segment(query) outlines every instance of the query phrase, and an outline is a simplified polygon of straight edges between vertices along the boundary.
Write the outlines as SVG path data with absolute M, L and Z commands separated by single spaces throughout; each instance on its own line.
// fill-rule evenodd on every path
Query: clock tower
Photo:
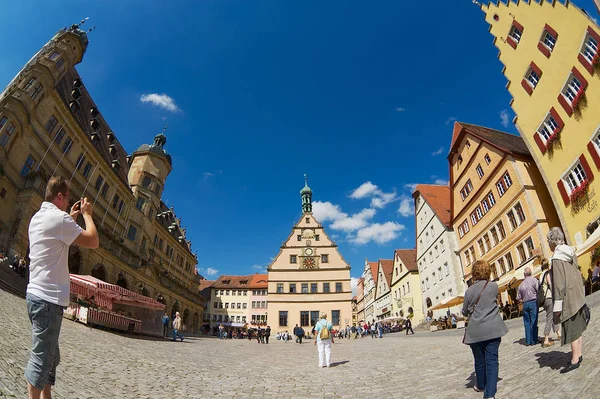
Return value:
M 296 324 L 309 331 L 318 319 L 320 311 L 326 312 L 329 320 L 338 329 L 352 323 L 351 299 L 352 295 L 350 277 L 350 266 L 338 251 L 338 247 L 326 234 L 322 225 L 317 221 L 312 213 L 312 190 L 308 187 L 307 178 L 305 174 L 305 185 L 300 192 L 302 209 L 302 218 L 292 227 L 292 232 L 281 246 L 278 254 L 268 268 L 268 294 L 269 298 L 268 323 L 274 332 L 292 331 Z

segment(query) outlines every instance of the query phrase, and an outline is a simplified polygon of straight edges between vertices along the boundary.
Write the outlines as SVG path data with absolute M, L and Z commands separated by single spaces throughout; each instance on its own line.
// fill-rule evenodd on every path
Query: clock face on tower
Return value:
M 304 259 L 303 263 L 303 267 L 306 269 L 313 269 L 316 267 L 316 263 L 313 257 L 308 257 Z
M 312 256 L 313 254 L 313 249 L 309 247 L 310 248 L 306 248 L 305 251 L 305 255 Z

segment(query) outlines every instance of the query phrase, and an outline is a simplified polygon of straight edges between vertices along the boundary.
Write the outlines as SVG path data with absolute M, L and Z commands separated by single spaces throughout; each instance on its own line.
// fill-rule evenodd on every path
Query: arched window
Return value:
M 432 302 L 430 298 L 428 296 L 426 299 L 426 304 L 427 308 L 433 307 L 432 306 Z

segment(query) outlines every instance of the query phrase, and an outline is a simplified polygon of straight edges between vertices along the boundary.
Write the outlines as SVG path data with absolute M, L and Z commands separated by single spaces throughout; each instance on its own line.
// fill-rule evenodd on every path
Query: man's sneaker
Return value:
M 475 384 L 473 387 L 474 391 L 479 393 L 484 391 L 483 390 L 483 389 L 478 388 Z

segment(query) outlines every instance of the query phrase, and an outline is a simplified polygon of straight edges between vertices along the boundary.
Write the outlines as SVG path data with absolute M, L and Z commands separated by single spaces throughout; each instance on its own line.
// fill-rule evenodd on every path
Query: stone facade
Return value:
M 6 246 L 11 254 L 28 255 L 28 222 L 42 203 L 47 180 L 54 174 L 70 178 L 72 202 L 84 196 L 94 203 L 94 219 L 100 235 L 100 247 L 96 250 L 81 249 L 75 246 L 70 249 L 69 268 L 71 273 L 88 274 L 154 298 L 165 304 L 169 314 L 179 310 L 189 331 L 199 326 L 203 310 L 197 288 L 200 277 L 194 272 L 197 261 L 173 208 L 167 208 L 160 198 L 167 176 L 172 168 L 170 156 L 164 151 L 165 137 L 159 133 L 153 145 L 145 145 L 129 156 L 98 110 L 75 68 L 82 60 L 88 44 L 87 34 L 76 25 L 57 33 L 25 66 L 0 95 L 0 246 Z

